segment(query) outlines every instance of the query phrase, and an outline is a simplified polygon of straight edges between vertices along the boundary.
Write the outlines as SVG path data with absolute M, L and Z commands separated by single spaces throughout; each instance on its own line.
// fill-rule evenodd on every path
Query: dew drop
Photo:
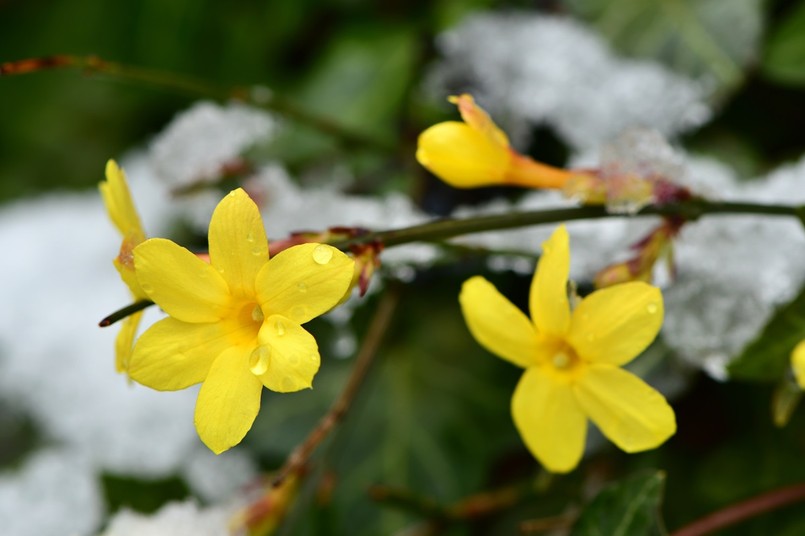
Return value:
M 271 352 L 269 346 L 258 346 L 251 354 L 249 360 L 249 367 L 251 372 L 256 375 L 262 375 L 267 371 L 270 363 L 270 356 Z
M 265 252 L 264 248 L 257 246 L 252 249 L 252 254 L 255 256 L 261 256 L 265 254 Z
M 247 234 L 246 239 L 247 242 L 252 243 L 255 241 L 254 235 L 251 232 Z
M 147 293 L 151 293 L 153 290 L 153 289 L 152 285 L 146 283 L 140 285 L 142 290 Z
M 225 269 L 221 267 L 217 267 L 216 270 L 217 268 L 218 273 L 223 275 L 225 273 Z
M 320 359 L 318 354 L 316 353 L 312 353 L 308 355 L 308 360 L 313 363 L 317 363 L 319 360 Z
M 264 315 L 259 305 L 255 305 L 252 311 L 251 316 L 252 320 L 255 322 L 262 322 L 264 318 Z
M 295 390 L 296 384 L 293 379 L 289 377 L 285 377 L 282 381 L 282 387 L 284 391 L 291 391 Z
M 274 324 L 274 328 L 277 335 L 281 337 L 285 335 L 286 329 L 284 323 L 280 320 L 276 320 Z
M 303 293 L 307 292 L 307 286 L 304 282 L 301 282 L 297 283 L 297 288 L 299 292 Z
M 656 314 L 658 311 L 658 305 L 655 303 L 649 303 L 646 307 L 646 311 L 650 314 Z
M 332 248 L 324 245 L 318 245 L 313 251 L 312 255 L 314 260 L 317 264 L 324 265 L 330 262 L 332 258 L 333 254 Z
M 299 323 L 303 323 L 302 321 L 307 318 L 308 312 L 308 307 L 301 305 L 295 305 L 291 310 L 290 315 L 293 320 Z

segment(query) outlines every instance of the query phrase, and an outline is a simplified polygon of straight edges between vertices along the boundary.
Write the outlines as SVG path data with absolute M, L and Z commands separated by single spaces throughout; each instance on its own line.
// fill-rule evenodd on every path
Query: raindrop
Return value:
M 251 232 L 247 234 L 246 239 L 247 242 L 252 243 L 255 241 L 254 235 Z
M 255 305 L 252 311 L 251 316 L 253 321 L 256 322 L 262 322 L 264 318 L 264 315 L 259 305 Z
M 147 293 L 151 293 L 153 290 L 153 289 L 152 285 L 146 283 L 140 285 L 142 290 Z
M 649 303 L 646 307 L 647 312 L 650 314 L 656 314 L 658 311 L 658 305 L 655 303 Z
M 318 245 L 313 251 L 312 255 L 314 260 L 317 264 L 324 265 L 330 262 L 332 258 L 333 254 L 332 248 L 328 246 L 324 245 Z
M 282 387 L 284 391 L 291 391 L 295 390 L 296 384 L 293 379 L 289 377 L 285 377 L 282 381 Z
M 286 329 L 284 323 L 280 320 L 276 320 L 274 324 L 275 331 L 277 335 L 281 337 L 285 335 Z
M 290 314 L 291 318 L 299 323 L 302 323 L 302 320 L 306 318 L 308 313 L 308 307 L 301 305 L 295 305 L 291 310 Z
M 317 363 L 319 360 L 319 355 L 316 353 L 312 353 L 308 355 L 308 360 L 313 363 Z
M 255 256 L 261 256 L 265 254 L 265 252 L 264 248 L 257 246 L 252 249 L 252 254 Z
M 268 369 L 270 361 L 270 356 L 271 352 L 269 346 L 258 346 L 251 354 L 249 360 L 249 367 L 251 372 L 256 375 L 263 375 Z
M 307 286 L 304 282 L 301 282 L 297 283 L 297 288 L 299 292 L 303 293 L 307 292 Z

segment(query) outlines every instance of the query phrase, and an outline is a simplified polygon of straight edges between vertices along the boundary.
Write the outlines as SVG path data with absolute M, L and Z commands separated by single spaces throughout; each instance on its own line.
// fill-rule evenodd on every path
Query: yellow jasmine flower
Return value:
M 570 172 L 539 163 L 513 150 L 505 133 L 499 129 L 484 110 L 476 105 L 471 95 L 465 94 L 451 97 L 449 101 L 457 105 L 464 122 L 450 121 L 437 124 L 425 130 L 419 135 L 416 157 L 420 164 L 453 187 L 468 188 L 503 184 L 542 188 L 562 188 L 567 180 L 575 174 Z
M 464 317 L 474 338 L 489 351 L 525 370 L 513 394 L 511 409 L 515 424 L 528 449 L 551 472 L 567 472 L 575 468 L 583 454 L 588 418 L 612 441 L 625 452 L 637 452 L 657 447 L 676 431 L 675 415 L 663 396 L 634 375 L 620 368 L 642 352 L 656 337 L 663 320 L 663 300 L 659 289 L 642 282 L 630 282 L 596 291 L 586 297 L 571 311 L 567 290 L 570 258 L 568 232 L 561 225 L 543 245 L 543 255 L 539 262 L 532 282 L 529 299 L 530 319 L 479 275 L 464 282 L 459 298 Z
M 122 279 L 129 289 L 135 302 L 148 299 L 137 280 L 134 267 L 133 252 L 134 248 L 145 240 L 145 234 L 139 217 L 133 203 L 124 172 L 114 160 L 108 160 L 105 172 L 106 180 L 99 183 L 99 189 L 110 219 L 123 237 L 119 253 L 113 262 Z M 122 320 L 122 326 L 115 343 L 116 367 L 117 372 L 126 372 L 131 354 L 133 343 L 143 312 L 139 311 Z
M 791 356 L 792 366 L 795 378 L 800 388 L 805 389 L 805 340 L 801 340 L 797 345 L 792 352 Z
M 187 250 L 166 239 L 149 239 L 135 248 L 134 261 L 138 280 L 145 293 L 169 315 L 146 331 L 136 343 L 129 367 L 130 375 L 135 381 L 158 390 L 178 390 L 203 382 L 195 408 L 195 424 L 201 440 L 217 455 L 239 443 L 251 427 L 259 409 L 263 385 L 275 392 L 292 392 L 311 387 L 313 378 L 319 368 L 320 358 L 316 341 L 301 325 L 331 309 L 344 295 L 353 276 L 354 261 L 330 245 L 308 243 L 289 248 L 269 259 L 268 244 L 258 208 L 241 188 L 226 196 L 215 209 L 209 227 L 209 264 Z

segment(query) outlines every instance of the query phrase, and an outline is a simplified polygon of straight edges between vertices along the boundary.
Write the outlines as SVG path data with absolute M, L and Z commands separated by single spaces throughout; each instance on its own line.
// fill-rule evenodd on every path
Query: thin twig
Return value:
M 376 310 L 356 359 L 351 375 L 344 389 L 339 397 L 310 433 L 303 443 L 297 446 L 288 457 L 282 467 L 276 472 L 272 482 L 272 486 L 278 486 L 290 474 L 296 473 L 303 467 L 321 442 L 325 439 L 335 426 L 341 422 L 349 409 L 364 380 L 389 326 L 401 295 L 399 288 L 393 286 L 385 292 Z
M 120 80 L 166 90 L 195 98 L 210 98 L 223 101 L 230 100 L 238 100 L 254 106 L 279 113 L 292 120 L 312 127 L 343 142 L 349 146 L 360 146 L 388 152 L 395 150 L 395 146 L 379 138 L 356 132 L 326 117 L 312 113 L 299 105 L 263 86 L 246 86 L 224 87 L 205 80 L 170 72 L 144 68 L 105 60 L 96 56 L 57 55 L 46 57 L 25 59 L 0 64 L 0 76 L 18 75 L 59 68 L 71 68 L 83 70 L 88 73 L 97 73 Z
M 767 513 L 800 501 L 805 501 L 805 484 L 795 484 L 764 493 L 714 512 L 687 525 L 673 532 L 670 536 L 703 536 L 739 523 L 762 514 Z

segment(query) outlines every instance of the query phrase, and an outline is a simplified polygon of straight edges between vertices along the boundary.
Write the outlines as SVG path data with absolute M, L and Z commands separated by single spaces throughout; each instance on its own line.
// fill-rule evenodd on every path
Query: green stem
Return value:
M 330 243 L 335 247 L 346 250 L 353 246 L 380 243 L 386 248 L 417 241 L 430 242 L 439 241 L 463 235 L 494 230 L 502 230 L 542 224 L 588 219 L 631 217 L 626 214 L 612 214 L 604 206 L 585 206 L 522 212 L 514 212 L 461 219 L 446 219 L 399 229 L 371 232 L 352 238 Z M 731 202 L 712 202 L 700 199 L 695 199 L 681 202 L 647 206 L 637 212 L 634 216 L 659 216 L 678 217 L 688 220 L 695 220 L 703 216 L 719 214 L 746 214 L 776 216 L 792 216 L 801 218 L 805 207 Z
M 118 310 L 103 319 L 99 323 L 99 327 L 106 327 L 111 325 L 122 319 L 146 308 L 154 304 L 154 302 L 147 300 L 140 300 Z
M 223 101 L 230 100 L 238 100 L 260 108 L 278 113 L 292 120 L 312 127 L 341 141 L 346 146 L 366 147 L 385 152 L 395 151 L 395 146 L 380 139 L 356 132 L 328 118 L 309 112 L 302 107 L 263 86 L 246 86 L 224 87 L 192 76 L 180 75 L 169 72 L 138 67 L 105 60 L 95 56 L 61 55 L 23 60 L 0 64 L 0 76 L 23 74 L 57 68 L 73 68 L 82 69 L 90 73 L 99 73 L 116 79 L 162 89 L 197 98 L 210 98 Z

